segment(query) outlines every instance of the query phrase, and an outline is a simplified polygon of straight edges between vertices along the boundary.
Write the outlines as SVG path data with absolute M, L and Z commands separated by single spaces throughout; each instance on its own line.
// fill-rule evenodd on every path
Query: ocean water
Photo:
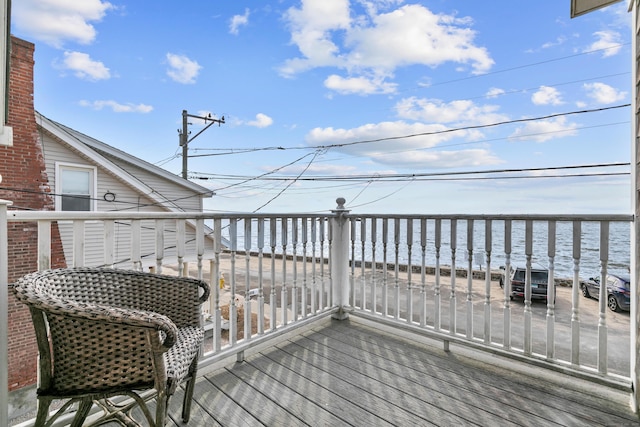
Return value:
M 572 278 L 574 270 L 574 255 L 579 259 L 578 267 L 582 278 L 599 276 L 601 265 L 600 222 L 582 222 L 577 246 L 578 252 L 574 253 L 573 222 L 557 222 L 555 236 L 555 253 L 553 257 L 556 278 Z M 405 264 L 409 261 L 409 246 L 406 237 L 411 230 L 411 263 L 418 266 L 422 261 L 424 243 L 424 258 L 427 265 L 436 265 L 436 220 L 426 220 L 426 239 L 419 221 L 414 220 L 412 227 L 408 227 L 407 220 L 398 220 L 398 224 L 390 218 L 387 229 L 387 262 L 395 262 L 394 252 L 397 244 L 399 253 L 398 262 Z M 451 231 L 451 221 L 442 220 L 440 234 L 440 264 L 450 266 L 452 262 L 452 247 L 455 247 L 455 262 L 457 268 L 466 268 L 468 264 L 469 248 L 473 249 L 473 265 L 475 269 L 485 269 L 487 258 L 484 221 L 473 221 L 473 239 L 469 242 L 467 220 L 457 220 L 454 236 Z M 609 222 L 609 239 L 603 254 L 608 250 L 606 265 L 609 272 L 623 274 L 629 274 L 631 224 L 627 222 Z M 533 263 L 546 268 L 550 265 L 548 222 L 534 221 L 531 243 Z M 490 250 L 492 270 L 506 263 L 505 246 L 505 221 L 492 220 Z M 525 221 L 512 221 L 511 232 L 511 264 L 525 265 L 526 258 Z M 384 245 L 383 230 L 380 219 L 376 223 L 375 261 L 382 261 Z M 364 232 L 367 242 L 364 249 L 365 259 L 370 261 L 373 255 L 373 246 L 371 236 L 371 223 Z M 361 230 L 356 230 L 356 258 L 363 253 L 362 247 Z
M 390 263 L 396 262 L 396 249 L 398 263 L 420 265 L 423 258 L 426 265 L 436 266 L 436 220 L 430 219 L 425 221 L 415 220 L 389 218 L 386 222 L 378 218 L 374 225 L 368 217 L 364 223 L 360 220 L 356 221 L 351 234 L 350 250 L 356 260 L 381 262 L 385 260 Z M 605 251 L 601 252 L 600 222 L 581 222 L 576 247 L 578 251 L 574 252 L 574 223 L 558 221 L 556 227 L 553 260 L 556 278 L 573 278 L 575 256 L 578 260 L 580 278 L 599 276 L 602 257 L 609 273 L 629 274 L 631 222 L 609 222 L 609 237 L 604 246 Z M 486 269 L 487 257 L 485 238 L 485 221 L 479 220 L 473 221 L 472 239 L 468 239 L 468 220 L 456 220 L 453 235 L 451 220 L 441 220 L 440 227 L 439 259 L 441 266 L 451 266 L 453 252 L 451 248 L 455 247 L 455 263 L 457 268 L 467 268 L 471 247 L 474 269 Z M 277 229 L 273 236 L 266 220 L 262 246 L 265 252 L 270 252 L 273 245 L 276 253 L 292 254 L 294 250 L 299 257 L 305 252 L 310 257 L 315 249 L 316 256 L 328 257 L 328 226 L 325 222 L 323 229 L 317 226 L 315 239 L 311 237 L 311 227 L 308 222 L 306 237 L 302 235 L 303 227 L 298 223 L 297 230 L 293 233 L 291 220 L 287 221 L 286 233 L 282 228 L 282 221 L 277 219 Z M 534 221 L 531 242 L 533 263 L 546 269 L 550 265 L 548 223 L 544 221 Z M 491 224 L 491 269 L 497 269 L 506 262 L 505 220 L 493 220 Z M 526 259 L 526 243 L 525 221 L 515 221 L 511 222 L 511 263 L 524 266 Z M 246 245 L 244 235 L 247 230 L 240 221 L 235 228 L 237 249 L 257 251 L 260 246 L 256 234 L 258 228 L 254 220 L 250 231 L 251 237 Z M 232 239 L 232 229 L 226 223 L 223 228 L 223 237 Z

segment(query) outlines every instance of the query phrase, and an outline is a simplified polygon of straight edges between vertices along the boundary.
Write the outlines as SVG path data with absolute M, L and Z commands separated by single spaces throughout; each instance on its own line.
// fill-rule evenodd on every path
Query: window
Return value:
M 64 211 L 92 211 L 95 207 L 94 202 L 96 190 L 95 189 L 95 179 L 96 173 L 95 168 L 71 165 L 56 164 L 56 180 L 57 186 L 56 209 Z

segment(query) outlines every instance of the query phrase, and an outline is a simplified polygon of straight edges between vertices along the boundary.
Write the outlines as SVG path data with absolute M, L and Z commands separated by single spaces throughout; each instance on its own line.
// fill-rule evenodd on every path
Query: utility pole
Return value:
M 225 124 L 225 119 L 223 115 L 220 119 L 215 119 L 209 114 L 206 116 L 200 116 L 188 114 L 187 110 L 182 110 L 182 130 L 178 129 L 179 135 L 179 144 L 182 148 L 182 178 L 187 179 L 188 149 L 188 143 L 192 141 L 212 125 L 216 123 L 221 124 Z M 189 126 L 188 118 L 190 117 L 200 119 L 205 122 L 206 126 L 190 139 L 189 137 L 188 124 Z

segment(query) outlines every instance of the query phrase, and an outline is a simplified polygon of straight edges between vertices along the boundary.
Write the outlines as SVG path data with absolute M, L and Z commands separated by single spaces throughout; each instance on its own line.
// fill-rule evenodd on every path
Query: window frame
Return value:
M 89 178 L 90 180 L 89 187 L 90 195 L 89 193 L 90 208 L 87 212 L 97 211 L 97 202 L 96 198 L 97 192 L 97 167 L 91 165 L 63 162 L 55 162 L 55 211 L 62 211 L 62 197 L 63 193 L 62 184 L 62 175 L 65 170 L 74 170 L 86 172 L 89 172 Z

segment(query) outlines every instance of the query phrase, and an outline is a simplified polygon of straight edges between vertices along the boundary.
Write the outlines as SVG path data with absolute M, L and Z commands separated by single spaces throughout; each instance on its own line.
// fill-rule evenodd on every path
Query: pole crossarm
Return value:
M 220 119 L 213 118 L 210 113 L 206 116 L 202 116 L 190 114 L 186 110 L 182 110 L 182 130 L 178 130 L 179 134 L 179 144 L 182 148 L 182 178 L 187 179 L 188 144 L 205 131 L 212 125 L 217 123 L 219 126 L 225 123 L 225 119 L 223 115 Z M 194 137 L 189 138 L 188 124 L 189 126 L 188 117 L 200 119 L 205 122 L 206 126 L 193 136 Z

